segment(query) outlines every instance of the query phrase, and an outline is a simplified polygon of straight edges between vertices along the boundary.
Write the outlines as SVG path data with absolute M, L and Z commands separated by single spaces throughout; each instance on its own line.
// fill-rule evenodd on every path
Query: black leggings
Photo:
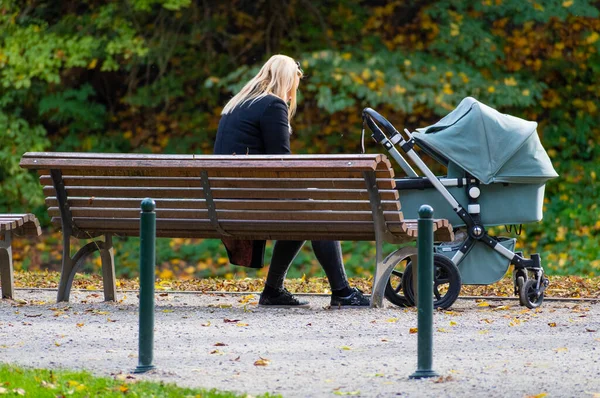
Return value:
M 342 257 L 341 245 L 339 241 L 311 241 L 312 247 L 315 254 L 326 274 L 332 291 L 349 288 L 349 283 L 346 275 Z M 277 289 L 282 287 L 289 268 L 294 259 L 306 241 L 276 241 L 271 262 L 266 281 L 266 285 L 272 288 Z

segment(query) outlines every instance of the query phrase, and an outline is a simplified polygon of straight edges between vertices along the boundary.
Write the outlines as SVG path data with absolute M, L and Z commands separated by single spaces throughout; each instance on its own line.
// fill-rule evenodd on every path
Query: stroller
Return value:
M 510 264 L 514 265 L 513 275 L 514 293 L 520 298 L 520 304 L 532 309 L 540 306 L 549 282 L 544 273 L 539 254 L 534 254 L 528 259 L 520 252 L 514 252 L 516 238 L 495 237 L 488 234 L 486 227 L 504 225 L 520 234 L 521 224 L 541 221 L 545 182 L 558 176 L 537 135 L 537 123 L 503 114 L 468 96 L 451 112 L 435 124 L 412 133 L 405 129 L 406 138 L 402 136 L 391 123 L 371 108 L 363 109 L 363 120 L 372 132 L 372 138 L 384 146 L 408 176 L 396 180 L 403 213 L 414 216 L 422 204 L 430 204 L 435 210 L 435 217 L 448 219 L 454 229 L 455 241 L 434 244 L 434 307 L 449 308 L 458 297 L 462 284 L 484 285 L 493 283 L 504 277 Z M 406 257 L 394 268 L 386 287 L 385 297 L 394 304 L 403 306 L 414 305 L 415 301 L 413 282 L 413 257 Z M 447 168 L 447 176 L 436 177 L 413 149 L 415 145 L 432 158 Z M 420 177 L 398 151 L 397 145 L 426 177 Z M 406 263 L 403 271 L 398 267 Z M 395 287 L 394 280 L 399 281 Z

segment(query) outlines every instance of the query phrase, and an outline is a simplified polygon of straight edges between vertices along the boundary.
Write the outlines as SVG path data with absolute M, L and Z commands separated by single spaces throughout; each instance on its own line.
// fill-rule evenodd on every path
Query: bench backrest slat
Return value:
M 363 200 L 330 200 L 326 201 L 318 200 L 299 200 L 291 201 L 269 200 L 249 200 L 241 201 L 230 199 L 215 200 L 217 204 L 217 211 L 224 210 L 280 210 L 297 211 L 321 209 L 326 210 L 351 211 L 371 211 L 370 204 Z M 95 197 L 79 198 L 68 198 L 71 209 L 84 207 L 101 208 L 127 208 L 139 211 L 142 198 L 125 199 L 119 198 L 99 198 Z M 207 209 L 205 199 L 155 199 L 157 209 Z M 382 211 L 398 212 L 398 204 L 397 200 L 381 202 Z M 56 197 L 46 197 L 46 205 L 51 208 L 55 208 L 59 205 Z
M 135 235 L 139 232 L 140 201 L 147 196 L 155 199 L 157 206 L 157 236 L 177 236 L 177 231 L 192 237 L 222 236 L 222 231 L 237 237 L 253 236 L 256 240 L 277 237 L 281 239 L 313 239 L 317 236 L 334 239 L 373 240 L 375 236 L 371 199 L 365 178 L 367 172 L 375 175 L 376 191 L 384 221 L 399 236 L 407 236 L 391 164 L 384 155 L 264 155 L 234 156 L 196 155 L 145 155 L 66 153 L 26 153 L 21 160 L 22 167 L 38 170 L 54 225 L 63 222 L 50 170 L 57 170 L 63 185 L 74 234 L 81 237 L 90 237 L 103 233 Z

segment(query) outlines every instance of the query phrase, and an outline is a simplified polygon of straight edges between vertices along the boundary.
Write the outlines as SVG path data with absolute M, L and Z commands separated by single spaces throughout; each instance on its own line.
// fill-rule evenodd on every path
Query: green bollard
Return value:
M 140 231 L 140 288 L 139 297 L 140 301 L 139 310 L 139 346 L 138 365 L 133 373 L 144 373 L 155 368 L 153 364 L 154 322 L 154 312 L 155 308 L 154 299 L 155 267 L 156 214 L 154 211 L 156 206 L 154 200 L 147 198 L 141 202 Z
M 411 379 L 419 379 L 439 376 L 436 372 L 432 370 L 433 321 L 433 296 L 432 292 L 433 276 L 433 208 L 428 205 L 422 205 L 419 210 L 417 247 L 418 251 L 417 271 L 418 284 L 417 299 L 418 321 L 418 364 L 417 371 L 408 377 Z

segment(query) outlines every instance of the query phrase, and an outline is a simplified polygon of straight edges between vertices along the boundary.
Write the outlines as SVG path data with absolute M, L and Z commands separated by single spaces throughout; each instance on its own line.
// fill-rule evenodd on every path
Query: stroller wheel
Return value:
M 539 307 L 542 304 L 544 296 L 543 290 L 539 290 L 536 288 L 537 282 L 535 279 L 530 279 L 525 282 L 523 287 L 519 293 L 520 301 L 521 305 L 523 305 L 531 309 Z
M 405 259 L 405 260 L 398 263 L 393 270 L 387 282 L 385 290 L 385 297 L 392 303 L 398 306 L 407 307 L 412 305 L 403 294 L 402 287 L 403 274 L 404 268 L 406 263 L 406 266 L 411 263 L 410 258 Z
M 455 302 L 459 295 L 462 284 L 459 269 L 448 257 L 434 253 L 434 269 L 433 292 L 434 298 L 433 303 L 435 308 L 447 309 Z M 411 305 L 415 305 L 415 297 L 413 285 L 413 267 L 412 262 L 408 262 L 402 280 L 402 285 L 407 299 Z

